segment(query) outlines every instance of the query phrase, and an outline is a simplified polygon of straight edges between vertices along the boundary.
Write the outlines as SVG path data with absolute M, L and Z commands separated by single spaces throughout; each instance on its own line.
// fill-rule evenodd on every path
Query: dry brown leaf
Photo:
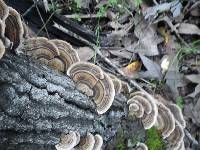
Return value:
M 184 82 L 183 74 L 180 73 L 178 69 L 177 64 L 178 63 L 176 59 L 175 60 L 173 56 L 171 59 L 170 57 L 170 61 L 171 63 L 165 77 L 166 81 L 166 83 L 169 87 L 175 98 L 176 98 L 180 95 L 179 94 L 178 88 L 183 87 L 186 85 L 185 80 Z
M 157 34 L 156 29 L 157 28 L 153 25 L 149 25 L 149 23 L 145 20 L 144 20 L 142 16 L 137 14 L 134 18 L 135 28 L 134 32 L 136 37 L 139 39 L 138 42 L 133 44 L 126 48 L 129 51 L 141 54 L 148 56 L 152 56 L 159 55 L 159 53 L 157 45 L 163 41 L 163 38 Z
M 181 23 L 179 26 L 178 32 L 181 34 L 189 34 L 194 35 L 192 34 L 196 35 L 200 35 L 200 30 L 196 25 L 187 23 Z
M 94 52 L 91 48 L 87 47 L 81 47 L 75 50 L 77 51 L 77 52 L 81 61 L 87 61 L 91 59 L 94 55 Z
M 132 53 L 126 50 L 109 50 L 110 53 L 115 56 L 122 58 L 131 59 L 132 55 Z
M 153 79 L 151 78 L 156 79 L 160 80 L 162 76 L 161 69 L 161 67 L 156 63 L 147 57 L 143 55 L 139 54 L 139 55 L 141 59 L 142 63 L 146 69 L 146 71 L 140 71 L 139 74 L 140 77 L 144 78 Z
M 197 74 L 191 74 L 193 75 L 188 75 L 184 77 L 194 83 L 198 84 L 195 88 L 194 92 L 188 95 L 188 96 L 193 98 L 198 94 L 200 93 L 200 75 L 199 74 L 195 75 Z

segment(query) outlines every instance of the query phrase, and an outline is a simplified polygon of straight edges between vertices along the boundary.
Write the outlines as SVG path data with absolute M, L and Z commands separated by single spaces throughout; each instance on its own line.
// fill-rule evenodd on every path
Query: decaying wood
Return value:
M 74 83 L 68 76 L 57 72 L 46 66 L 34 62 L 25 56 L 14 56 L 11 54 L 6 54 L 3 59 L 0 60 L 0 147 L 6 148 L 15 146 L 19 149 L 23 147 L 33 150 L 41 148 L 55 149 L 54 145 L 59 142 L 59 138 L 62 133 L 66 133 L 72 130 L 79 131 L 83 136 L 86 132 L 99 133 L 104 138 L 105 146 L 109 145 L 108 149 L 113 146 L 112 142 L 116 142 L 116 135 L 120 132 L 126 133 L 125 135 L 130 138 L 142 133 L 144 138 L 144 131 L 139 122 L 127 119 L 126 98 L 121 94 L 116 96 L 113 105 L 109 111 L 103 115 L 98 115 L 95 109 L 95 105 L 90 98 L 76 90 Z M 142 131 L 139 134 L 138 131 Z

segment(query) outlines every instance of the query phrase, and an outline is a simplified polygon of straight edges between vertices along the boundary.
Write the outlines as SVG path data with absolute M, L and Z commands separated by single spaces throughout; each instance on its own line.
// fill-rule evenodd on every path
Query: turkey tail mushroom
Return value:
M 114 85 L 116 95 L 117 94 L 121 92 L 122 86 L 121 80 L 116 77 L 116 76 L 112 74 L 108 74 L 112 80 L 112 81 Z
M 146 144 L 142 143 L 138 143 L 136 149 L 134 150 L 148 150 L 148 148 Z
M 157 118 L 158 112 L 158 110 L 154 99 L 151 97 L 142 92 L 135 92 L 131 94 L 131 98 L 127 101 L 127 103 L 129 106 L 129 114 L 134 114 L 134 110 L 137 118 L 141 118 L 142 123 L 145 129 L 148 129 L 152 127 L 155 123 Z
M 9 8 L 8 7 L 3 0 L 0 0 L 0 19 L 3 21 L 5 21 L 9 14 Z
M 0 60 L 2 58 L 5 52 L 5 48 L 3 43 L 0 39 Z
M 3 39 L 5 38 L 5 21 L 4 23 L 1 19 L 0 22 L 0 38 Z
M 22 42 L 24 31 L 20 15 L 19 14 L 16 10 L 10 7 L 9 8 L 9 14 L 5 21 L 5 26 L 6 24 L 5 31 L 5 36 L 11 41 L 12 45 L 11 50 L 17 53 L 21 53 L 19 51 L 20 46 L 21 48 Z
M 144 115 L 144 108 L 141 103 L 140 103 L 136 101 L 135 102 L 130 104 L 129 107 L 129 114 L 130 116 L 134 116 L 134 115 L 138 118 L 142 118 Z
M 40 62 L 45 64 L 48 65 L 50 60 L 52 60 L 54 57 L 59 55 L 60 54 L 58 49 L 54 43 L 49 41 L 49 40 L 43 37 L 39 37 L 37 38 L 30 38 L 25 41 L 25 45 L 24 47 L 26 51 L 26 54 L 34 58 L 35 59 L 40 61 Z
M 180 123 L 180 124 L 184 129 L 186 126 L 186 122 L 183 116 L 181 108 L 179 107 L 175 104 L 169 104 L 168 107 L 174 116 L 176 120 Z
M 185 135 L 184 133 L 184 129 L 177 120 L 176 122 L 175 129 L 173 131 L 166 139 L 168 144 L 167 143 L 168 149 L 169 150 L 178 150 L 183 146 L 180 144 L 183 144 L 183 139 Z
M 60 55 L 55 57 L 55 58 L 49 61 L 49 66 L 50 66 L 55 69 L 64 73 L 67 73 L 68 68 L 73 64 L 73 63 L 78 62 L 80 61 L 79 57 L 75 49 L 73 49 L 73 47 L 68 43 L 64 41 L 55 39 L 56 40 L 49 40 L 56 45 L 60 53 Z
M 174 131 L 175 127 L 175 120 L 173 115 L 170 110 L 171 109 L 169 109 L 162 103 L 158 102 L 158 115 L 156 125 L 157 129 L 160 130 L 162 135 L 164 139 L 166 138 Z
M 115 93 L 115 91 L 113 83 L 110 77 L 101 70 L 101 68 L 91 63 L 87 62 L 78 62 L 73 64 L 68 68 L 67 75 L 71 77 L 74 81 L 76 84 L 78 89 L 83 92 L 87 95 L 93 97 L 95 103 L 97 107 L 97 112 L 100 114 L 102 114 L 106 112 L 111 106 L 114 99 Z
M 87 133 L 86 137 L 82 138 L 80 141 L 80 142 L 77 147 L 78 147 L 77 150 L 93 150 L 93 148 L 95 144 L 95 140 L 94 136 L 90 133 Z
M 79 143 L 80 139 L 80 134 L 77 132 L 71 131 L 67 134 L 65 134 L 61 135 L 61 138 L 60 143 L 55 146 L 57 150 L 70 150 L 72 149 Z
M 167 107 L 169 108 L 172 113 L 174 117 L 182 126 L 184 129 L 186 126 L 186 120 L 185 122 L 184 118 L 181 108 L 179 107 L 175 104 L 170 101 L 169 101 L 165 99 L 160 95 L 157 95 L 155 96 L 157 100 L 158 101 L 162 103 Z
M 94 138 L 95 138 L 95 142 L 94 146 L 92 150 L 101 150 L 101 148 L 103 144 L 103 138 L 98 134 L 96 134 Z
M 97 112 L 100 114 L 102 114 L 106 112 L 111 106 L 113 102 L 115 94 L 115 91 L 113 83 L 111 79 L 108 75 L 104 73 L 104 79 L 98 81 L 96 85 L 93 88 L 95 92 L 93 93 L 95 93 L 94 98 L 94 100 L 97 106 Z

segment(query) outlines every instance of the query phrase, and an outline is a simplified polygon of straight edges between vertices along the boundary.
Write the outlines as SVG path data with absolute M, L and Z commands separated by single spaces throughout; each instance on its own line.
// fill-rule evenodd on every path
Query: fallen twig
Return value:
M 46 32 L 48 39 L 49 37 L 48 30 L 47 29 L 44 21 L 41 14 L 39 9 L 37 5 L 37 3 L 35 6 L 39 15 L 42 22 L 44 26 L 44 28 Z M 33 0 L 34 4 L 38 2 L 37 1 Z
M 78 17 L 79 18 L 83 19 L 92 18 L 98 18 L 99 16 L 96 14 L 72 14 L 70 15 L 64 15 L 64 17 L 69 18 L 73 18 L 73 19 Z M 100 17 L 106 17 L 107 17 L 105 13 L 103 16 Z
M 187 129 L 183 130 L 185 131 L 185 135 L 187 136 L 189 140 L 191 140 L 194 145 L 198 145 L 199 144 L 197 140 L 193 137 L 192 136 Z
M 22 14 L 22 17 L 26 16 L 38 3 L 39 5 L 40 0 L 37 0 L 33 5 Z

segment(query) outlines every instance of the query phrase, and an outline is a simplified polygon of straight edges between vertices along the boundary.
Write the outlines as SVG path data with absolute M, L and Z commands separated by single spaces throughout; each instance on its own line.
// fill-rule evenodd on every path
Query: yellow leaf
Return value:
M 170 36 L 166 29 L 164 27 L 160 27 L 159 30 L 161 34 L 164 38 L 164 41 L 165 45 L 168 44 L 169 40 L 170 40 Z
M 135 76 L 136 73 L 140 68 L 142 64 L 137 60 L 138 61 L 135 61 L 130 64 L 124 68 L 122 70 L 126 76 L 132 77 Z

